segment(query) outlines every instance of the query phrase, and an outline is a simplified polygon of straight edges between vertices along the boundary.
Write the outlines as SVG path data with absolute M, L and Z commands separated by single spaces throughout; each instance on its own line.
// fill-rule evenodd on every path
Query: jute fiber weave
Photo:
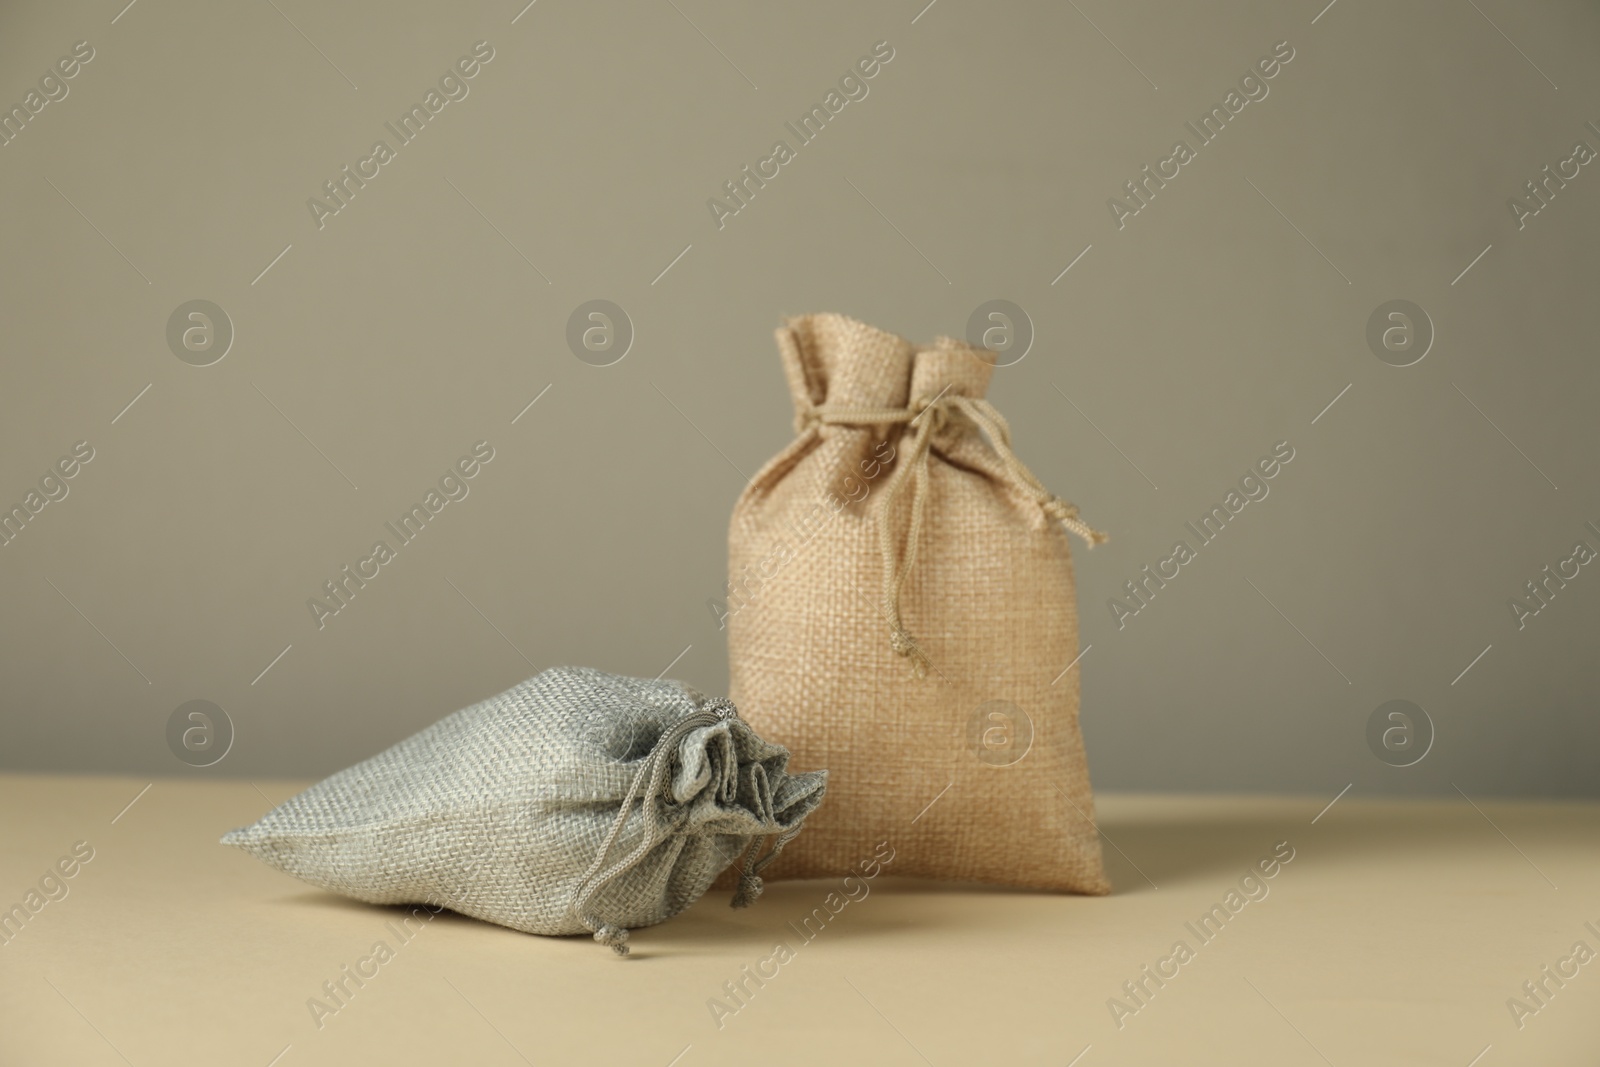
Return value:
M 759 738 L 727 700 L 709 698 L 677 682 L 629 678 L 584 668 L 555 668 L 459 712 L 303 792 L 222 841 L 313 885 L 373 904 L 432 904 L 536 935 L 593 932 L 595 939 L 626 955 L 627 929 L 666 921 L 699 899 L 721 871 L 743 858 L 735 907 L 752 903 L 762 890 L 758 872 L 799 829 L 825 793 L 826 771 L 789 774 L 787 750 Z M 772 851 L 757 855 L 769 838 Z
M 1073 506 L 1047 492 L 1011 451 L 1009 426 L 984 397 L 994 366 L 994 354 L 945 337 L 924 348 L 840 314 L 790 318 L 776 335 L 796 413 L 797 438 L 760 470 L 735 505 L 730 528 L 730 580 L 726 604 L 731 696 L 752 726 L 787 745 L 800 765 L 828 767 L 830 801 L 773 867 L 777 877 L 838 877 L 888 839 L 896 850 L 895 873 L 1091 894 L 1108 893 L 1079 721 L 1079 669 L 1078 627 L 1069 529 L 1093 543 L 1105 538 L 1082 522 Z

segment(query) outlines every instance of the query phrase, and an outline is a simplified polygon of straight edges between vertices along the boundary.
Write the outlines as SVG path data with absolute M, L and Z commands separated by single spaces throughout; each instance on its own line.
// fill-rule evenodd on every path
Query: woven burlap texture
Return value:
M 829 803 L 773 866 L 775 877 L 841 876 L 887 839 L 896 849 L 895 873 L 1090 894 L 1108 893 L 1079 718 L 1079 667 L 1078 631 L 1072 559 L 1061 517 L 1081 529 L 1072 507 L 1025 482 L 952 398 L 982 399 L 995 368 L 993 354 L 947 337 L 926 348 L 836 313 L 789 318 L 776 335 L 796 413 L 797 438 L 758 472 L 735 505 L 730 528 L 730 580 L 725 614 L 730 654 L 730 695 L 752 726 L 783 741 L 801 765 L 829 767 Z M 881 500 L 907 455 L 917 428 L 904 422 L 870 425 L 827 422 L 826 412 L 929 408 L 942 409 L 928 445 L 921 534 L 898 601 L 898 617 L 928 664 L 922 678 L 892 642 L 879 531 Z M 917 484 L 908 469 L 888 520 L 901 559 Z
M 822 799 L 827 772 L 789 774 L 787 750 L 759 738 L 726 700 L 710 699 L 678 682 L 640 679 L 569 667 L 551 669 L 459 712 L 295 796 L 250 826 L 228 833 L 223 840 L 312 885 L 374 904 L 432 904 L 522 931 L 546 935 L 597 931 L 597 938 L 625 952 L 626 929 L 663 922 L 698 900 L 719 873 L 773 835 L 792 835 Z M 632 788 L 637 778 L 655 781 L 658 791 L 632 810 Z M 740 894 L 746 904 L 760 891 L 758 880 Z M 609 840 L 625 806 L 631 816 Z

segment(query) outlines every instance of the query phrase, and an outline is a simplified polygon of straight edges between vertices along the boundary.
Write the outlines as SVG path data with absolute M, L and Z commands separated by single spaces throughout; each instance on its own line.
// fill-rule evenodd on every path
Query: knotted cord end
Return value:
M 627 943 L 629 936 L 629 931 L 611 924 L 602 924 L 594 931 L 594 940 L 601 944 L 609 946 L 620 956 L 627 956 L 630 952 L 630 948 Z
M 1046 514 L 1051 518 L 1062 523 L 1068 530 L 1078 535 L 1090 549 L 1109 540 L 1109 535 L 1091 527 L 1081 520 L 1076 506 L 1053 495 L 1046 498 L 1041 505 Z
M 919 678 L 925 677 L 930 661 L 913 637 L 904 628 L 897 628 L 891 632 L 891 646 L 895 653 L 909 660 L 914 675 Z
M 741 874 L 735 895 L 730 902 L 730 906 L 737 909 L 752 906 L 764 890 L 764 883 L 761 877 L 749 871 L 745 871 Z

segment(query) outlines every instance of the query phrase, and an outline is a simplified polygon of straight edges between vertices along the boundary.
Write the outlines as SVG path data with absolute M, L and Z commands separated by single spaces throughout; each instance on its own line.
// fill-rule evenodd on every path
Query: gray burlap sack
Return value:
M 628 930 L 665 921 L 694 903 L 735 859 L 745 856 L 734 907 L 751 904 L 762 888 L 759 872 L 797 832 L 824 795 L 826 771 L 789 774 L 787 749 L 758 738 L 727 699 L 709 699 L 677 682 L 635 679 L 582 668 L 555 668 L 461 711 L 299 794 L 248 827 L 232 831 L 221 840 L 318 887 L 376 904 L 431 904 L 529 933 L 556 935 L 593 931 L 596 940 L 626 955 Z M 770 852 L 758 859 L 764 839 L 777 835 Z

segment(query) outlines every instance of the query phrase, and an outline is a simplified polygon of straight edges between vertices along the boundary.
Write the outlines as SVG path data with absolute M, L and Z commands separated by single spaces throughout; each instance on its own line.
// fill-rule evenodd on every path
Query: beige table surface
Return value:
M 534 938 L 444 912 L 402 941 L 394 932 L 403 910 L 369 907 L 313 890 L 216 841 L 292 794 L 299 784 L 0 775 L 0 908 L 20 903 L 79 841 L 94 854 L 0 949 L 0 1065 L 510 1064 L 1053 1064 L 1400 1065 L 1600 1064 L 1600 960 L 1578 964 L 1574 943 L 1599 949 L 1600 804 L 1378 802 L 1351 792 L 1318 817 L 1330 798 L 1102 797 L 1101 813 L 1115 895 L 1092 900 L 877 878 L 808 942 L 790 927 L 823 903 L 838 882 L 774 883 L 755 907 L 735 913 L 719 891 L 671 923 L 635 933 L 635 956 L 622 960 L 589 940 Z M 1281 841 L 1295 856 L 1206 943 L 1188 928 Z M 389 959 L 319 1025 L 307 1003 L 384 940 Z M 1119 1024 L 1107 1003 L 1164 958 L 1181 939 L 1193 955 Z M 723 991 L 783 941 L 789 958 L 740 1005 Z M 1521 987 L 1542 980 L 1550 994 L 1534 1002 Z M 1559 986 L 1540 970 L 1577 971 Z M 1515 996 L 1530 1007 L 1518 1020 L 1506 1004 Z M 729 1008 L 718 1020 L 707 1003 L 716 997 Z

